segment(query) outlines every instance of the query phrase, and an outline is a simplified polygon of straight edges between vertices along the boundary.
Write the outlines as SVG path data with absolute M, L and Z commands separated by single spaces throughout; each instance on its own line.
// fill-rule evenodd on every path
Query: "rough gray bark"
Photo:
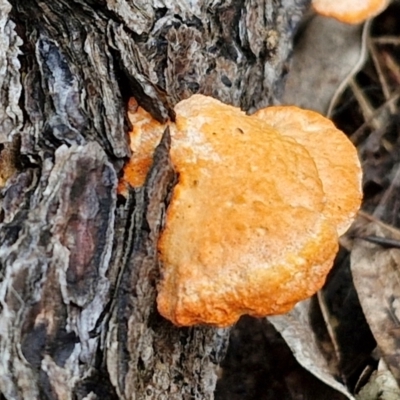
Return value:
M 131 95 L 158 120 L 173 118 L 172 105 L 196 92 L 208 94 L 249 111 L 274 101 L 279 95 L 295 28 L 308 3 L 304 0 L 142 0 L 138 1 L 118 0 L 0 0 L 0 118 L 1 132 L 0 177 L 5 183 L 1 196 L 0 255 L 0 390 L 5 399 L 212 399 L 217 377 L 217 368 L 226 351 L 229 330 L 206 327 L 178 329 L 158 316 L 154 304 L 158 271 L 156 244 L 168 198 L 176 178 L 168 156 L 169 137 L 167 131 L 154 157 L 154 164 L 144 187 L 131 192 L 127 200 L 116 197 L 117 176 L 129 153 L 125 107 Z

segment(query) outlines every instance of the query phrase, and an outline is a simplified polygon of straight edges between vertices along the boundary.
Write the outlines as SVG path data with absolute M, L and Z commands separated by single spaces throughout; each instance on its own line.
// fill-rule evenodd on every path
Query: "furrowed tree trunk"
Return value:
M 0 181 L 2 185 L 0 238 L 0 390 L 4 399 L 213 399 L 218 373 L 218 365 L 225 356 L 230 330 L 208 327 L 176 328 L 158 315 L 155 306 L 156 286 L 159 275 L 156 244 L 176 175 L 169 159 L 169 135 L 166 131 L 154 157 L 154 163 L 144 187 L 131 191 L 127 199 L 117 197 L 116 188 L 122 165 L 130 155 L 127 131 L 126 106 L 131 95 L 158 120 L 164 121 L 173 114 L 173 105 L 197 91 L 251 111 L 279 99 L 295 29 L 308 4 L 307 0 L 0 0 L 0 118 L 1 130 Z

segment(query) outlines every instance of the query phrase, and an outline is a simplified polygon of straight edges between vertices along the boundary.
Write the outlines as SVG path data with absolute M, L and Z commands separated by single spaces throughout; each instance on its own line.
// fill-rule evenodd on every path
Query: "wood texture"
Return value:
M 158 272 L 156 245 L 168 199 L 176 177 L 168 158 L 168 131 L 154 158 L 154 165 L 144 187 L 131 193 L 126 200 L 116 197 L 117 174 L 129 154 L 125 108 L 131 95 L 158 120 L 173 118 L 172 105 L 198 91 L 251 111 L 279 99 L 295 29 L 308 4 L 307 0 L 196 0 L 133 1 L 123 0 L 29 0 L 0 0 L 0 165 L 9 171 L 1 176 L 5 185 L 1 193 L 0 257 L 0 391 L 4 399 L 213 399 L 218 366 L 226 351 L 230 331 L 203 327 L 180 329 L 173 327 L 156 313 L 154 305 Z

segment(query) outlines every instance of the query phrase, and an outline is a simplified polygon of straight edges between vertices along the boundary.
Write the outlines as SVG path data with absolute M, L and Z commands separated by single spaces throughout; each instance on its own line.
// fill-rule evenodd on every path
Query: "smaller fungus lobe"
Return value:
M 385 9 L 389 3 L 389 0 L 316 0 L 312 0 L 312 5 L 316 12 L 325 16 L 334 18 L 342 22 L 352 24 L 358 24 L 364 22 L 366 19 L 371 18 L 377 15 Z

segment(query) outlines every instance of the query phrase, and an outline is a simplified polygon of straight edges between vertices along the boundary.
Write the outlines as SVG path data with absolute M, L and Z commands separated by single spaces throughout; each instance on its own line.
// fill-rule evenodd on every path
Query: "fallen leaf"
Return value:
M 334 373 L 331 369 L 320 348 L 310 320 L 312 299 L 308 299 L 297 304 L 293 310 L 284 315 L 269 317 L 268 319 L 280 333 L 292 351 L 294 356 L 300 365 L 329 386 L 346 396 L 348 399 L 353 400 L 354 398 L 344 385 L 335 378 Z
M 333 98 L 339 96 L 338 88 L 345 88 L 347 83 L 360 69 L 365 61 L 365 43 L 363 26 L 344 24 L 332 19 L 319 16 L 315 16 L 307 24 L 299 39 L 294 51 L 291 68 L 287 78 L 284 94 L 282 100 L 282 104 L 293 104 L 327 114 Z
M 400 383 L 400 264 L 400 250 L 395 248 L 387 248 L 359 239 L 354 242 L 353 250 L 351 254 L 351 271 L 362 309 L 384 359 L 396 380 Z M 372 222 L 364 230 L 366 236 L 381 237 L 389 236 L 382 226 Z
M 370 378 L 368 383 L 364 386 L 356 396 L 356 400 L 398 400 L 400 397 L 400 390 L 395 379 L 383 360 L 381 360 L 378 366 L 378 370 L 373 373 Z

